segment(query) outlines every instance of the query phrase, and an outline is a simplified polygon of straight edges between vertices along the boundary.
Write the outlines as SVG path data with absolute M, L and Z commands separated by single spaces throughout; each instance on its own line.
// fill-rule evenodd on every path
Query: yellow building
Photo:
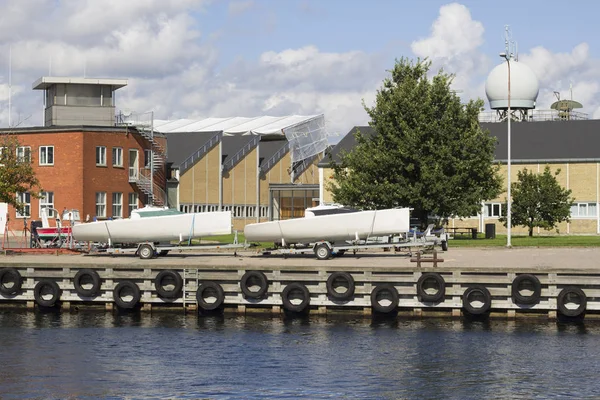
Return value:
M 305 208 L 318 204 L 319 190 L 318 164 L 327 145 L 323 115 L 305 116 L 242 118 L 211 118 L 197 121 L 185 120 L 155 122 L 155 129 L 167 136 L 168 158 L 171 174 L 168 184 L 169 204 L 185 212 L 232 211 L 234 229 L 241 230 L 246 224 L 271 220 L 285 219 L 303 216 Z
M 535 234 L 600 234 L 600 214 L 598 210 L 600 199 L 600 120 L 565 120 L 553 119 L 544 121 L 511 122 L 511 181 L 516 183 L 518 171 L 526 168 L 531 171 L 542 172 L 547 164 L 554 171 L 561 169 L 557 179 L 562 186 L 571 190 L 576 203 L 571 209 L 571 219 L 569 223 L 561 223 L 555 230 L 547 231 L 540 229 L 534 230 Z M 449 220 L 448 226 L 476 228 L 480 232 L 484 232 L 487 224 L 494 224 L 496 233 L 506 233 L 506 228 L 497 220 L 505 213 L 506 191 L 497 198 L 482 204 L 481 214 L 466 218 Z M 507 188 L 507 122 L 481 123 L 482 128 L 488 131 L 499 140 L 495 152 L 495 162 L 501 165 L 500 173 L 504 180 L 503 188 Z M 354 133 L 359 130 L 366 135 L 372 135 L 373 131 L 369 126 L 353 128 L 330 152 L 332 161 L 339 161 L 340 153 L 351 150 L 356 144 Z M 333 171 L 329 168 L 330 159 L 327 155 L 319 164 L 321 196 L 325 203 L 334 201 L 326 185 L 333 178 Z M 526 227 L 512 226 L 512 234 L 527 234 Z

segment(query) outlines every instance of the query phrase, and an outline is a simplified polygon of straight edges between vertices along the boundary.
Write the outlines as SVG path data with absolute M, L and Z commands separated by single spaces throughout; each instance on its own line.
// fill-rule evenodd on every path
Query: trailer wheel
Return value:
M 121 281 L 116 286 L 113 291 L 113 297 L 116 304 L 119 308 L 128 309 L 134 308 L 140 300 L 141 296 L 140 290 L 137 284 L 133 282 L 129 281 Z
M 442 251 L 448 251 L 448 242 L 446 241 L 442 241 L 441 243 L 441 247 Z
M 140 259 L 150 259 L 154 257 L 154 250 L 151 245 L 147 244 L 144 244 L 139 247 L 138 253 Z
M 20 274 L 17 269 L 13 268 L 2 268 L 0 271 L 0 293 L 4 295 L 13 295 L 17 294 L 20 290 L 22 285 L 22 278 Z
M 317 245 L 316 244 L 314 251 L 317 259 L 320 260 L 326 260 L 330 258 L 332 254 L 331 248 L 325 243 L 321 243 Z
M 60 297 L 61 291 L 58 285 L 55 281 L 45 279 L 39 281 L 36 285 L 34 289 L 34 298 L 36 302 L 39 306 L 46 307 L 53 307 Z

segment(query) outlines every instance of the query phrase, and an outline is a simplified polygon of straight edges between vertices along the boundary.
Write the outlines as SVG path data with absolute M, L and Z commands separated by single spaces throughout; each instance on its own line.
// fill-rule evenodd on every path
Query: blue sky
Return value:
M 572 3 L 550 0 L 463 1 L 319 0 L 48 0 L 24 1 L 0 0 L 0 66 L 0 116 L 0 126 L 8 127 L 8 49 L 12 47 L 11 121 L 21 121 L 21 126 L 40 125 L 42 112 L 41 93 L 32 91 L 31 84 L 43 75 L 65 76 L 110 77 L 129 79 L 128 86 L 117 91 L 117 109 L 137 112 L 153 111 L 158 119 L 302 114 L 306 115 L 324 113 L 332 132 L 343 135 L 355 125 L 369 122 L 361 101 L 372 104 L 377 88 L 397 57 L 430 57 L 434 66 L 456 74 L 455 89 L 459 89 L 463 98 L 485 97 L 484 85 L 488 72 L 501 61 L 497 54 L 504 50 L 504 26 L 509 25 L 519 49 L 520 60 L 536 73 L 540 82 L 538 108 L 548 108 L 553 99 L 553 90 L 565 92 L 573 85 L 574 98 L 584 104 L 584 112 L 595 118 L 600 117 L 600 74 L 597 37 L 600 2 L 590 0 Z

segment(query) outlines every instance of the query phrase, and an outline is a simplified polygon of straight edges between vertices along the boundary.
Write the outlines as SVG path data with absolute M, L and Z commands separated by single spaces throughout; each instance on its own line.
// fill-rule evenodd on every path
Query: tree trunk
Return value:
M 529 237 L 532 237 L 533 235 L 533 228 L 531 225 L 529 228 Z

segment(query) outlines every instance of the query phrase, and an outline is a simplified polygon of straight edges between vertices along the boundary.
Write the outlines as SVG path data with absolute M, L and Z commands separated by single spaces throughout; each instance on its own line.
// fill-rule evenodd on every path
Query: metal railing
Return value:
M 533 122 L 544 121 L 558 121 L 581 120 L 585 120 L 589 119 L 589 114 L 575 111 L 544 110 L 531 110 L 521 118 L 517 118 L 513 117 L 513 120 L 520 120 Z M 485 111 L 479 113 L 479 123 L 491 123 L 502 122 L 505 118 L 497 113 L 496 111 Z
M 259 144 L 260 136 L 256 136 L 235 154 L 228 161 L 223 164 L 223 172 L 226 172 L 230 170 L 248 153 Z
M 186 171 L 192 167 L 195 162 L 203 157 L 213 146 L 219 142 L 222 136 L 222 132 L 219 132 L 214 136 L 207 141 L 204 145 L 193 154 L 183 161 L 180 165 L 180 174 L 182 174 Z
M 290 144 L 287 140 L 285 144 L 283 147 L 282 147 L 272 156 L 269 159 L 264 165 L 264 167 L 261 167 L 260 173 L 264 175 L 267 171 L 268 171 L 280 160 L 289 152 Z

